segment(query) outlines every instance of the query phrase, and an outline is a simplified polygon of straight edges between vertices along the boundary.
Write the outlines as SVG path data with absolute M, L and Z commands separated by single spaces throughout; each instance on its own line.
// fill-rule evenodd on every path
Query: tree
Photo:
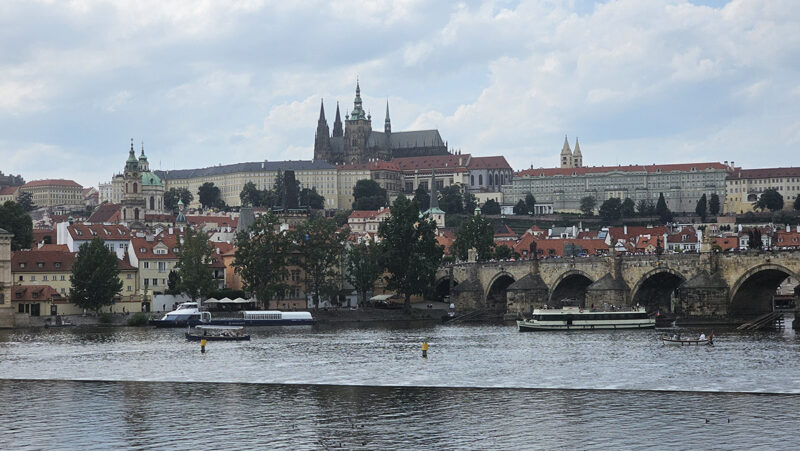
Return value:
M 762 210 L 767 209 L 773 212 L 779 210 L 783 209 L 784 201 L 782 195 L 774 188 L 767 188 L 761 195 L 758 200 L 754 203 L 754 207 Z
M 383 268 L 381 267 L 380 260 L 379 247 L 375 245 L 369 245 L 362 243 L 350 247 L 345 256 L 345 278 L 355 289 L 359 295 L 361 305 L 366 302 L 366 296 L 367 292 L 373 289 L 375 281 L 380 277 Z
M 633 200 L 629 198 L 625 198 L 621 205 L 620 212 L 621 216 L 625 218 L 631 218 L 635 216 L 635 204 Z
M 657 203 L 656 202 L 655 212 L 659 217 L 662 223 L 666 223 L 672 220 L 672 213 L 667 206 L 663 193 L 660 193 Z
M 494 236 L 493 225 L 487 218 L 482 215 L 472 215 L 463 221 L 456 234 L 456 238 L 452 246 L 453 253 L 459 260 L 467 260 L 469 249 L 475 248 L 477 252 L 477 257 L 479 261 L 484 261 L 492 258 L 492 248 L 494 244 Z
M 463 198 L 461 189 L 456 185 L 449 185 L 451 186 L 444 187 L 438 191 L 440 195 L 439 206 L 446 214 L 459 214 L 464 213 Z
M 703 194 L 697 202 L 695 210 L 696 214 L 701 218 L 702 222 L 705 222 L 707 213 L 707 199 L 706 194 Z
M 16 202 L 21 205 L 25 212 L 29 212 L 35 210 L 37 207 L 33 201 L 32 193 L 25 191 L 18 191 L 17 201 Z
M 30 216 L 19 203 L 11 201 L 7 201 L 0 206 L 0 227 L 14 235 L 11 241 L 11 250 L 31 249 L 33 237 L 33 224 Z
M 493 199 L 488 199 L 484 204 L 481 209 L 483 214 L 488 215 L 498 215 L 502 212 L 499 203 Z
M 528 193 L 525 198 L 525 203 L 527 211 L 530 215 L 534 215 L 535 213 L 535 208 L 536 200 L 532 193 Z
M 118 263 L 115 254 L 106 247 L 104 241 L 96 236 L 92 241 L 83 243 L 79 248 L 78 254 L 72 266 L 71 277 L 70 301 L 81 308 L 99 312 L 100 308 L 114 304 L 114 297 L 122 291 L 123 283 L 119 276 Z
M 417 203 L 409 200 L 403 196 L 398 196 L 391 208 L 391 217 L 379 225 L 380 249 L 382 265 L 388 272 L 386 279 L 387 288 L 403 295 L 405 311 L 410 312 L 410 299 L 413 294 L 423 294 L 434 284 L 436 271 L 442 258 L 443 248 L 437 244 L 435 233 L 436 224 L 427 217 L 420 218 Z
M 286 189 L 285 182 L 284 171 L 278 171 L 274 182 L 272 191 L 275 196 L 275 205 L 284 206 L 285 199 L 284 198 Z
M 709 199 L 709 210 L 710 214 L 715 216 L 719 214 L 720 212 L 720 201 L 719 197 L 716 193 L 712 193 Z
M 793 205 L 794 210 L 799 211 L 800 211 L 800 196 L 796 196 Z
M 167 294 L 174 295 L 179 294 L 179 290 L 178 285 L 180 281 L 180 275 L 174 270 L 170 270 L 167 281 Z
M 421 211 L 425 211 L 429 209 L 430 205 L 430 196 L 424 186 L 421 183 L 416 190 L 414 196 L 413 201 L 416 202 L 420 210 Z
M 256 207 L 262 205 L 263 196 L 262 195 L 262 191 L 259 190 L 253 182 L 248 181 L 244 186 L 239 196 L 240 197 L 241 205 L 248 205 Z
M 467 191 L 463 194 L 464 206 L 464 212 L 467 214 L 473 214 L 477 206 L 477 201 L 475 197 L 472 193 Z
M 640 216 L 651 216 L 655 215 L 655 206 L 650 199 L 641 199 L 637 204 L 637 211 Z
M 319 210 L 324 209 L 325 200 L 323 196 L 317 193 L 316 188 L 312 187 L 311 189 L 303 188 L 300 192 L 300 206 L 307 206 L 312 209 Z
M 334 298 L 340 286 L 339 264 L 344 251 L 344 242 L 347 237 L 347 231 L 339 231 L 335 221 L 317 215 L 308 221 L 298 225 L 293 235 L 294 247 L 293 262 L 304 270 L 306 293 L 311 294 L 315 308 L 319 307 L 320 297 Z
M 236 273 L 241 275 L 245 290 L 255 295 L 257 299 L 266 307 L 273 297 L 284 294 L 286 287 L 284 280 L 288 277 L 287 260 L 290 251 L 291 241 L 287 235 L 278 231 L 280 223 L 277 217 L 268 211 L 267 213 L 257 218 L 249 230 L 241 232 L 236 236 L 236 244 L 237 248 L 233 265 Z
M 348 224 L 348 219 L 353 210 L 337 210 L 334 214 L 333 218 L 339 228 Z
M 177 286 L 179 291 L 189 296 L 193 301 L 200 297 L 205 297 L 216 288 L 211 269 L 208 265 L 211 261 L 213 247 L 208 241 L 204 233 L 195 231 L 190 226 L 186 231 L 183 241 L 179 247 L 179 256 L 176 268 L 179 278 Z
M 513 209 L 513 213 L 516 215 L 524 215 L 528 213 L 528 210 L 526 204 L 524 200 L 520 199 Z
M 357 181 L 353 189 L 353 193 L 354 201 L 352 207 L 355 210 L 377 210 L 387 205 L 387 194 L 385 189 L 381 187 L 378 183 L 371 179 L 363 179 Z
M 515 253 L 512 248 L 506 245 L 497 245 L 494 251 L 493 258 L 497 260 L 504 260 L 514 258 L 516 257 Z
M 603 219 L 603 220 L 611 222 L 620 219 L 621 215 L 621 209 L 622 203 L 620 199 L 615 197 L 612 197 L 603 202 L 599 210 L 599 214 Z
M 188 206 L 194 199 L 192 193 L 186 188 L 171 188 L 164 193 L 164 204 L 167 209 L 171 211 L 176 210 L 179 199 L 185 205 L 183 206 Z
M 213 207 L 219 204 L 221 200 L 221 193 L 219 188 L 215 186 L 213 182 L 205 182 L 200 186 L 198 191 L 199 201 L 202 207 L 205 208 Z
M 760 229 L 755 228 L 747 232 L 748 238 L 749 238 L 748 243 L 748 248 L 757 250 L 762 249 L 763 245 Z
M 582 213 L 586 216 L 593 216 L 596 205 L 596 199 L 592 196 L 586 196 L 581 199 L 580 204 L 580 209 Z

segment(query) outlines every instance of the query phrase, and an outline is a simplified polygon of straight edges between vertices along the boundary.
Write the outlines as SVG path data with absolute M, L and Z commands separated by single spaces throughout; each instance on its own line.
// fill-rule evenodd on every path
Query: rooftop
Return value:
M 594 174 L 601 174 L 618 172 L 637 173 L 658 173 L 681 172 L 704 171 L 725 171 L 730 169 L 725 164 L 716 162 L 701 162 L 696 163 L 649 165 L 603 166 L 574 168 L 550 168 L 528 169 L 516 173 L 516 177 L 535 177 L 564 176 Z
M 162 179 L 184 179 L 213 176 L 244 172 L 264 172 L 294 170 L 294 171 L 313 170 L 334 169 L 334 166 L 324 161 L 318 160 L 311 161 L 307 160 L 300 160 L 296 161 L 277 161 L 249 162 L 215 166 L 195 169 L 188 169 L 161 171 L 162 170 L 153 171 L 153 173 Z
M 58 179 L 45 179 L 41 180 L 37 180 L 31 181 L 22 186 L 24 188 L 40 187 L 47 186 L 51 186 L 72 187 L 82 189 L 82 186 L 76 182 L 72 180 Z

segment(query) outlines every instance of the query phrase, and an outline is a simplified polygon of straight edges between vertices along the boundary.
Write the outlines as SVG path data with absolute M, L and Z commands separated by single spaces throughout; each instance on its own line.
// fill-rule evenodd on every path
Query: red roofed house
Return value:
M 19 190 L 19 186 L 10 186 L 6 187 L 0 188 L 0 205 L 8 201 L 12 201 L 16 202 Z
M 57 244 L 66 244 L 72 252 L 77 252 L 81 244 L 88 242 L 97 237 L 102 238 L 105 242 L 106 247 L 111 251 L 116 253 L 118 258 L 122 258 L 127 248 L 132 235 L 128 228 L 120 224 L 99 224 L 62 222 L 57 224 L 56 228 L 57 232 Z
M 487 157 L 472 157 L 467 164 L 467 168 L 469 171 L 469 189 L 473 192 L 481 191 L 496 192 L 501 192 L 502 185 L 510 185 L 512 179 L 513 171 L 511 167 L 503 156 L 491 156 Z
M 94 223 L 118 223 L 121 218 L 121 210 L 119 204 L 108 203 L 104 203 L 95 210 L 89 218 L 87 222 Z
M 667 243 L 666 250 L 678 252 L 692 252 L 699 251 L 700 247 L 700 242 L 696 231 L 693 226 L 681 226 L 675 231 L 667 235 Z
M 82 186 L 74 181 L 61 179 L 48 179 L 44 180 L 37 180 L 29 182 L 20 187 L 20 192 L 27 192 L 31 194 L 33 203 L 39 207 L 49 207 L 66 205 L 71 206 L 83 207 L 84 203 L 84 196 Z
M 722 252 L 727 252 L 737 250 L 739 246 L 739 240 L 737 236 L 724 236 L 722 237 L 712 237 L 711 240 L 712 244 L 719 246 Z
M 774 245 L 779 249 L 784 249 L 788 248 L 795 249 L 800 249 L 800 226 L 798 226 L 796 231 L 780 231 L 776 232 L 775 236 Z
M 726 180 L 727 194 L 725 198 L 724 213 L 741 213 L 753 211 L 753 204 L 766 189 L 773 188 L 784 198 L 784 210 L 792 210 L 795 199 L 800 195 L 800 167 L 780 167 L 776 168 L 744 169 L 738 168 L 733 169 Z
M 129 263 L 138 270 L 139 286 L 146 292 L 146 296 L 164 293 L 167 288 L 169 272 L 174 269 L 178 261 L 179 243 L 179 237 L 175 234 L 170 235 L 164 232 L 155 235 L 148 235 L 144 237 L 134 237 L 130 239 L 128 254 Z
M 386 220 L 390 217 L 391 212 L 389 208 L 382 208 L 379 210 L 356 210 L 352 211 L 348 218 L 348 223 L 351 233 L 361 234 L 362 233 L 369 233 L 374 234 L 378 232 L 378 228 L 380 223 Z

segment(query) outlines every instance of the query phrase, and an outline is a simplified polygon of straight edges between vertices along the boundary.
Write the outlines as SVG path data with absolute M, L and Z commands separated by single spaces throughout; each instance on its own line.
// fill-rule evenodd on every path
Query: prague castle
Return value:
M 394 158 L 439 155 L 448 155 L 447 143 L 442 140 L 438 130 L 427 130 L 392 132 L 388 102 L 387 102 L 383 133 L 372 129 L 371 115 L 363 109 L 359 83 L 357 82 L 353 111 L 345 115 L 344 128 L 341 120 L 338 102 L 332 132 L 330 133 L 322 102 L 315 136 L 314 151 L 314 159 L 326 161 L 333 164 L 361 164 L 376 160 L 390 160 Z

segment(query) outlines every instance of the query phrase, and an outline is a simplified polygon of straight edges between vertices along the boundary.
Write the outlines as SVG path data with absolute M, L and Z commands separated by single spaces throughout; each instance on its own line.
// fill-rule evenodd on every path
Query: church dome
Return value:
M 143 186 L 162 186 L 162 182 L 160 178 L 155 174 L 151 172 L 142 172 L 141 177 Z

